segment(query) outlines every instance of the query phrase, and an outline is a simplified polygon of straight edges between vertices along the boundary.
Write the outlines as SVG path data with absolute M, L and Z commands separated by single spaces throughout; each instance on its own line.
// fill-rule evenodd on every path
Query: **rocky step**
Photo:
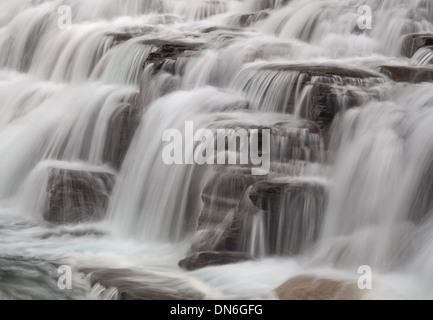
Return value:
M 258 178 L 251 175 L 246 169 L 240 168 L 230 168 L 229 170 L 216 173 L 207 183 L 202 192 L 202 201 L 206 204 L 210 205 L 217 204 L 226 204 L 230 207 L 236 206 L 239 202 L 248 187 L 256 182 Z
M 385 77 L 379 73 L 359 69 L 328 65 L 278 64 L 268 64 L 261 66 L 252 66 L 241 71 L 233 81 L 234 88 L 243 91 L 252 102 L 250 107 L 255 110 L 262 110 L 263 101 L 273 101 L 271 105 L 267 104 L 273 111 L 291 114 L 295 113 L 295 106 L 300 106 L 300 113 L 305 119 L 315 121 L 321 129 L 329 128 L 336 114 L 349 108 L 358 106 L 365 101 L 366 97 L 372 94 L 371 89 L 384 82 Z M 261 88 L 259 96 L 257 92 L 257 88 Z
M 418 33 L 416 34 L 410 34 L 405 36 L 402 45 L 402 55 L 403 55 L 409 58 L 412 58 L 417 51 L 421 48 L 429 46 L 433 46 L 433 33 Z
M 167 61 L 173 61 L 177 59 L 182 56 L 188 56 L 199 50 L 203 47 L 203 43 L 193 42 L 171 41 L 167 40 L 154 39 L 150 40 L 143 40 L 141 44 L 152 46 L 154 47 L 153 51 L 149 55 L 149 56 L 144 64 L 143 68 L 147 67 L 150 64 L 154 64 L 154 72 L 159 71 Z
M 264 230 L 262 247 L 264 247 L 267 254 L 290 255 L 295 255 L 303 252 L 313 245 L 317 239 L 321 228 L 326 208 L 327 198 L 327 189 L 325 185 L 313 182 L 292 180 L 293 181 L 262 181 L 252 186 L 249 192 L 249 198 L 254 205 L 262 211 L 254 213 L 261 215 L 260 220 L 262 230 Z M 253 217 L 249 217 L 244 224 L 242 234 L 252 234 L 254 226 Z
M 350 281 L 340 281 L 336 280 L 319 278 L 305 275 L 296 277 L 289 280 L 274 290 L 280 300 L 360 300 L 363 296 L 363 291 L 358 288 L 357 284 Z
M 417 83 L 426 82 L 433 82 L 433 68 L 407 67 L 409 66 L 381 66 L 379 71 L 394 81 L 399 82 Z
M 307 181 L 297 181 L 295 180 L 291 181 L 276 180 L 272 181 L 263 181 L 253 185 L 249 193 L 249 197 L 253 204 L 261 210 L 270 211 L 279 208 L 275 208 L 286 196 L 295 195 L 311 195 L 322 196 L 326 194 L 326 190 L 323 185 L 311 183 Z
M 88 277 L 92 287 L 96 285 L 102 286 L 107 290 L 114 289 L 118 292 L 113 298 L 117 300 L 201 300 L 205 298 L 205 294 L 202 292 L 191 283 L 191 279 L 185 277 L 166 270 L 151 269 L 153 268 L 140 270 L 124 269 L 97 269 L 87 268 L 79 271 Z
M 99 220 L 103 218 L 108 204 L 109 198 L 115 182 L 115 176 L 109 172 L 95 172 L 52 168 L 49 173 L 48 183 L 46 187 L 47 193 L 47 199 L 43 216 L 46 221 L 58 224 L 66 224 L 86 222 Z
M 245 253 L 229 252 L 199 252 L 201 253 L 196 253 L 180 261 L 179 262 L 179 267 L 191 271 L 211 266 L 218 266 L 222 265 L 233 264 L 253 260 L 253 258 Z

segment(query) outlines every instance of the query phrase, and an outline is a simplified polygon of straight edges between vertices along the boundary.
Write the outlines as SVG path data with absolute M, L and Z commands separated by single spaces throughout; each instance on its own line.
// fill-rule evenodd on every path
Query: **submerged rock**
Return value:
M 249 261 L 253 259 L 252 257 L 244 253 L 230 252 L 199 252 L 201 253 L 196 253 L 180 261 L 179 262 L 179 266 L 184 269 L 191 271 L 199 269 L 210 266 L 215 266 L 231 264 L 242 262 Z
M 363 293 L 355 283 L 350 282 L 327 279 L 318 278 L 310 276 L 299 276 L 289 280 L 275 290 L 277 295 L 280 300 L 361 300 Z
M 107 172 L 93 172 L 52 168 L 49 174 L 47 189 L 48 197 L 46 203 L 44 215 L 44 219 L 50 222 L 59 224 L 66 223 L 77 223 L 89 221 L 94 221 L 103 218 L 115 180 L 115 176 L 111 173 Z

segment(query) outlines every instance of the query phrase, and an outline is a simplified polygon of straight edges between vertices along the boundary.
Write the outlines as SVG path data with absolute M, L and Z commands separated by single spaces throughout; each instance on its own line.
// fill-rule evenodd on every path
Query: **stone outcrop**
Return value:
M 62 224 L 63 223 L 76 223 L 99 220 L 103 218 L 114 183 L 115 178 L 112 173 L 104 172 L 95 172 L 72 170 L 53 168 L 49 173 L 48 185 L 46 186 L 47 190 L 47 197 L 44 215 L 44 219 L 52 223 Z

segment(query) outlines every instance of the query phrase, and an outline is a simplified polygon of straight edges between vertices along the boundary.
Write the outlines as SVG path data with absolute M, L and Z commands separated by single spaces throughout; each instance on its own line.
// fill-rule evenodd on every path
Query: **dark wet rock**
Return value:
M 50 222 L 59 224 L 66 223 L 76 223 L 99 220 L 104 216 L 108 202 L 114 183 L 115 177 L 112 173 L 104 172 L 95 172 L 72 170 L 54 168 L 50 170 L 47 188 L 48 195 L 44 215 L 44 219 Z
M 322 184 L 312 182 L 292 180 L 287 182 L 281 181 L 261 181 L 252 186 L 249 192 L 249 198 L 258 209 L 263 210 L 252 214 L 259 214 L 262 226 L 265 252 L 269 254 L 292 255 L 301 253 L 310 247 L 317 240 L 322 224 L 326 208 L 327 198 L 327 188 Z M 248 230 L 253 230 L 252 216 L 244 224 L 242 234 L 248 234 Z
M 384 74 L 393 80 L 397 82 L 407 82 L 412 83 L 429 82 L 433 82 L 433 68 L 421 68 L 417 67 L 397 66 L 380 66 L 380 72 Z
M 364 293 L 358 288 L 357 284 L 353 282 L 319 278 L 311 276 L 299 276 L 289 280 L 275 290 L 277 295 L 280 300 L 360 300 Z
M 179 262 L 179 266 L 184 269 L 191 271 L 211 266 L 215 266 L 231 264 L 243 262 L 253 260 L 249 255 L 243 253 L 229 252 L 199 252 L 201 253 L 196 253 L 180 261 Z
M 92 286 L 99 285 L 107 289 L 117 289 L 117 295 L 111 298 L 118 300 L 200 300 L 205 298 L 205 294 L 201 292 L 190 283 L 190 279 L 172 274 L 167 274 L 166 270 L 150 269 L 137 270 L 125 269 L 95 269 L 88 268 L 79 271 L 89 277 L 89 281 Z
M 110 164 L 115 169 L 119 170 L 121 166 L 132 141 L 132 140 L 141 120 L 141 111 L 137 104 L 134 100 L 126 102 L 118 108 L 118 109 L 113 115 L 109 122 L 108 126 L 106 142 L 103 153 L 103 161 Z
M 415 53 L 421 48 L 423 47 L 432 46 L 433 44 L 433 34 L 429 33 L 423 34 L 418 34 L 420 33 L 416 34 L 412 34 L 406 35 L 403 41 L 402 48 L 402 54 L 408 58 L 412 58 Z
M 255 206 L 263 210 L 272 210 L 275 208 L 272 206 L 278 202 L 288 194 L 312 194 L 323 195 L 326 191 L 323 185 L 315 184 L 307 182 L 302 182 L 266 181 L 261 181 L 254 185 L 249 192 L 249 197 Z
M 330 84 L 317 83 L 312 85 L 310 93 L 310 98 L 307 105 L 302 109 L 301 116 L 315 122 L 324 132 L 325 137 L 333 121 L 337 114 L 350 108 L 356 107 L 364 103 L 368 100 L 379 98 L 379 92 L 361 86 L 358 88 L 347 88 L 344 86 L 340 87 Z
M 201 43 L 189 42 L 175 41 L 171 41 L 155 39 L 153 40 L 144 40 L 142 43 L 146 45 L 154 46 L 154 50 L 150 54 L 144 65 L 145 68 L 150 64 L 154 64 L 154 71 L 156 72 L 160 70 L 166 62 L 171 60 L 175 60 L 182 56 L 187 56 L 192 54 L 200 49 L 204 45 Z
M 248 169 L 236 168 L 232 168 L 227 171 L 217 172 L 207 183 L 202 192 L 202 199 L 204 206 L 200 215 L 198 223 L 198 230 L 222 223 L 226 218 L 230 212 L 236 208 L 244 195 L 249 186 L 250 186 L 256 182 L 258 178 L 251 175 Z
M 245 68 L 239 73 L 234 81 L 234 87 L 245 92 L 247 96 L 253 101 L 251 108 L 261 110 L 263 100 L 269 100 L 276 101 L 272 107 L 276 112 L 294 114 L 296 105 L 299 109 L 300 115 L 305 119 L 314 121 L 326 132 L 329 128 L 336 114 L 349 108 L 361 105 L 369 96 L 372 100 L 377 94 L 371 89 L 384 82 L 385 78 L 382 74 L 359 69 L 328 65 L 280 64 L 269 64 L 259 68 L 255 67 Z M 255 88 L 266 88 L 263 93 L 264 96 L 259 99 Z

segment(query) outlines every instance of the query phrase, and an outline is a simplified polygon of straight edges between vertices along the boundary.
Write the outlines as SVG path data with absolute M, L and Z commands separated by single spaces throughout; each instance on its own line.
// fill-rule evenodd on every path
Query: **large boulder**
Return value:
M 44 219 L 52 223 L 62 224 L 65 223 L 76 223 L 99 220 L 104 216 L 111 192 L 115 181 L 115 177 L 112 173 L 106 172 L 94 172 L 54 168 L 49 172 L 48 185 L 46 186 L 47 196 L 44 215 Z
M 318 278 L 311 276 L 299 276 L 289 280 L 275 290 L 277 295 L 280 300 L 361 300 L 363 293 L 355 283 L 328 279 Z

